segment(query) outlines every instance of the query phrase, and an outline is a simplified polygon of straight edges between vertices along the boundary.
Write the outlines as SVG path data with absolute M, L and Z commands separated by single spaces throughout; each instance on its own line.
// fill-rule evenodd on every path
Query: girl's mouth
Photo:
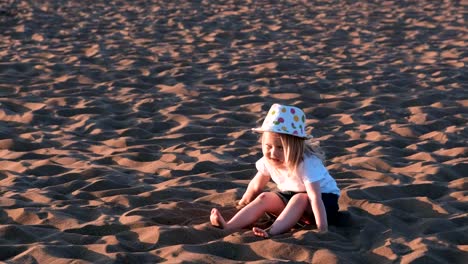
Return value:
M 282 163 L 282 161 L 278 159 L 274 158 L 271 158 L 269 159 L 275 163 Z

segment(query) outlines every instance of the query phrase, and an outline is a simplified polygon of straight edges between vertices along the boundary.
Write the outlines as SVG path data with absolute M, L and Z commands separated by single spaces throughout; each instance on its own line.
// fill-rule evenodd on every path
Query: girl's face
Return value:
M 271 164 L 275 166 L 281 167 L 285 165 L 285 157 L 284 150 L 281 139 L 280 138 L 278 134 L 270 132 L 264 132 L 262 136 L 262 151 L 264 156 L 267 160 Z

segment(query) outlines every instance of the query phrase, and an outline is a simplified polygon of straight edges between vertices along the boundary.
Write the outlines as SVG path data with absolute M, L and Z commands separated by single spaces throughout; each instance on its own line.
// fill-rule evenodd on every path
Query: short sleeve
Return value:
M 265 158 L 263 157 L 256 162 L 256 167 L 258 171 L 259 172 L 264 175 L 270 175 L 270 174 L 266 167 L 265 162 Z
M 321 180 L 326 176 L 327 172 L 327 170 L 323 164 L 321 160 L 315 157 L 311 157 L 304 160 L 303 167 L 301 172 L 302 176 L 304 182 L 310 182 L 308 183 L 316 182 Z

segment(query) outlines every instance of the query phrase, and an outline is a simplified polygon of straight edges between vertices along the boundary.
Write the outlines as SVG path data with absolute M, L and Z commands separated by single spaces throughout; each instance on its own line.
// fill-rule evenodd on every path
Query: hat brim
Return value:
M 269 130 L 265 130 L 261 128 L 252 128 L 251 130 L 254 132 L 258 133 L 269 132 L 284 134 L 293 136 L 304 139 L 310 139 L 314 137 L 310 135 L 306 135 L 305 137 L 295 136 L 297 135 L 292 135 L 288 133 L 282 133 L 277 131 Z

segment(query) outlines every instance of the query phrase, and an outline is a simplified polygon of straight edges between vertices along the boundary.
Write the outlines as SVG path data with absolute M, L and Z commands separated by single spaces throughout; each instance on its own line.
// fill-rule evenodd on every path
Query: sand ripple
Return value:
M 221 263 L 253 262 L 342 263 L 462 263 L 468 258 L 467 217 L 467 77 L 465 4 L 460 1 L 176 1 L 38 1 L 8 0 L 0 3 L 0 259 L 9 263 L 83 262 L 88 263 Z M 258 136 L 248 130 L 260 124 L 263 115 L 273 101 L 302 106 L 309 118 L 309 131 L 321 141 L 328 157 L 327 165 L 342 190 L 340 220 L 324 235 L 316 234 L 311 227 L 299 228 L 269 240 L 261 240 L 245 230 L 230 236 L 207 224 L 211 207 L 218 207 L 228 217 L 236 213 L 235 205 L 255 171 L 253 164 L 260 156 Z M 268 224 L 269 219 L 262 219 L 260 224 Z

